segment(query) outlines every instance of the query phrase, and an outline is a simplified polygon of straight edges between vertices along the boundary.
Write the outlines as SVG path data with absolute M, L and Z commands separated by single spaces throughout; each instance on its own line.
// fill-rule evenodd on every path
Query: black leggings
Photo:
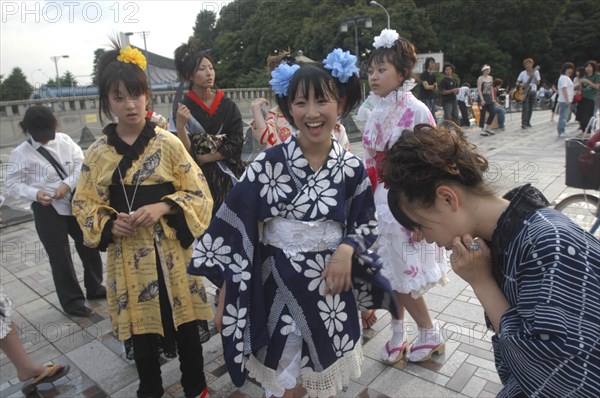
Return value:
M 168 299 L 164 278 L 157 254 L 156 258 L 159 289 L 159 299 L 162 322 L 165 336 L 174 336 L 176 340 L 181 372 L 181 383 L 186 397 L 195 397 L 201 394 L 206 387 L 203 365 L 203 357 L 197 321 L 182 324 L 176 331 L 173 322 L 172 309 Z M 162 382 L 158 350 L 159 341 L 156 334 L 133 335 L 134 357 L 140 380 L 140 384 L 137 393 L 138 397 L 161 397 L 164 393 Z

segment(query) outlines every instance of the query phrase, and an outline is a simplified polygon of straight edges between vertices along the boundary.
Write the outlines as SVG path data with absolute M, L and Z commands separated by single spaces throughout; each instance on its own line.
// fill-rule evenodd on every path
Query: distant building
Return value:
M 150 77 L 151 88 L 153 92 L 169 91 L 176 90 L 178 85 L 177 74 L 174 64 L 174 60 L 148 51 L 147 56 L 147 73 Z M 50 86 L 40 87 L 32 92 L 29 99 L 44 99 L 62 97 L 92 97 L 98 95 L 98 86 L 90 84 L 85 86 L 61 86 L 58 91 L 56 87 Z M 136 48 L 144 54 L 144 49 L 131 45 L 132 48 Z

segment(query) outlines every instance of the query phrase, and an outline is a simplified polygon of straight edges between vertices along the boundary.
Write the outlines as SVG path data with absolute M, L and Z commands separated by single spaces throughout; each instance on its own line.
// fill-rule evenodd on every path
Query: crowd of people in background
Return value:
M 479 124 L 481 137 L 491 136 L 505 129 L 506 113 L 517 110 L 521 111 L 521 128 L 525 130 L 531 128 L 531 117 L 534 109 L 552 109 L 551 121 L 554 121 L 556 114 L 560 115 L 567 102 L 570 113 L 562 112 L 563 118 L 559 117 L 558 135 L 562 138 L 567 137 L 562 124 L 573 116 L 578 123 L 580 132 L 590 134 L 592 127 L 590 123 L 598 109 L 599 81 L 598 62 L 589 60 L 584 66 L 567 70 L 568 74 L 564 74 L 564 64 L 560 74 L 560 78 L 552 84 L 543 81 L 538 67 L 530 57 L 523 61 L 524 70 L 519 74 L 512 88 L 505 85 L 503 80 L 491 77 L 491 66 L 486 64 L 481 67 L 481 74 L 473 88 L 469 82 L 460 82 L 459 76 L 451 63 L 445 63 L 441 69 L 433 57 L 427 57 L 423 66 L 423 70 L 418 80 L 419 99 L 426 104 L 436 119 L 451 121 L 462 127 L 469 127 Z M 564 93 L 563 89 L 567 83 L 565 76 L 570 80 L 568 93 Z M 442 117 L 437 118 L 441 107 Z M 436 109 L 436 102 L 441 105 Z

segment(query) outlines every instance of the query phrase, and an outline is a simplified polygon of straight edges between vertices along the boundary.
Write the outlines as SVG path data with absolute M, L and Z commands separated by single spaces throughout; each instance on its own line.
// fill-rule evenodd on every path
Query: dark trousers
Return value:
M 522 125 L 526 125 L 526 126 L 530 125 L 533 109 L 535 105 L 536 93 L 532 91 L 530 91 L 527 96 L 523 101 L 522 106 Z
M 466 103 L 463 101 L 457 101 L 459 109 L 460 109 L 461 117 L 461 126 L 470 126 L 470 123 L 468 109 Z
M 457 101 L 454 100 L 450 101 L 442 102 L 442 106 L 444 111 L 444 120 L 450 120 L 457 124 L 457 126 L 460 122 L 458 114 L 458 108 Z
M 38 235 L 48 255 L 57 295 L 62 308 L 66 311 L 73 310 L 84 305 L 85 299 L 76 276 L 69 243 L 68 236 L 72 237 L 77 252 L 82 262 L 84 270 L 84 285 L 88 294 L 95 294 L 101 289 L 102 277 L 102 262 L 99 251 L 93 248 L 86 247 L 83 243 L 83 234 L 74 216 L 65 216 L 58 214 L 52 205 L 44 206 L 37 202 L 33 202 L 31 206 L 34 214 L 35 224 Z
M 491 125 L 496 113 L 496 110 L 494 102 L 490 100 L 491 101 L 486 101 L 485 105 L 482 106 L 480 110 L 480 116 L 479 125 L 481 129 L 483 129 L 485 124 L 486 124 L 486 110 L 489 114 L 487 121 L 487 126 Z
M 202 346 L 200 341 L 198 325 L 196 321 L 187 323 L 179 326 L 177 331 L 174 326 L 172 310 L 168 297 L 166 287 L 159 260 L 157 255 L 157 268 L 159 287 L 159 301 L 163 328 L 166 337 L 174 336 L 177 344 L 177 349 L 180 363 L 181 383 L 186 397 L 195 397 L 201 394 L 206 387 L 203 365 L 203 357 Z M 140 381 L 137 397 L 161 397 L 164 393 L 162 382 L 158 350 L 159 341 L 156 334 L 133 335 L 134 357 Z

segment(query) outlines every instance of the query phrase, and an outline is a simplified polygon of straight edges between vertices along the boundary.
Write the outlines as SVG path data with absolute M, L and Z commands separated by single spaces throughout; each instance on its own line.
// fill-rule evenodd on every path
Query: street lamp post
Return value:
M 370 5 L 378 6 L 382 8 L 385 12 L 387 17 L 387 29 L 390 29 L 390 16 L 388 12 L 385 7 L 376 1 L 372 0 L 371 2 L 370 0 Z
M 148 81 L 151 88 L 151 80 L 150 65 L 148 62 L 148 54 L 146 41 L 146 37 L 148 37 L 150 33 L 150 31 L 142 31 L 140 32 L 126 32 L 125 34 L 126 36 L 130 36 L 134 34 L 138 34 L 142 36 L 143 37 L 144 45 L 144 51 L 147 63 L 147 71 Z
M 61 55 L 57 56 L 51 56 L 50 59 L 54 61 L 55 66 L 56 78 L 55 85 L 56 83 L 57 94 L 57 98 L 59 95 L 58 91 L 60 86 L 59 75 L 57 64 L 58 60 L 62 58 L 69 58 L 69 55 Z
M 357 65 L 359 65 L 359 61 L 360 55 L 359 51 L 358 34 L 358 24 L 364 22 L 366 28 L 372 28 L 372 21 L 370 17 L 360 16 L 362 17 L 354 17 L 343 21 L 340 26 L 340 32 L 348 32 L 348 24 L 354 24 L 355 48 L 356 55 L 357 59 Z

